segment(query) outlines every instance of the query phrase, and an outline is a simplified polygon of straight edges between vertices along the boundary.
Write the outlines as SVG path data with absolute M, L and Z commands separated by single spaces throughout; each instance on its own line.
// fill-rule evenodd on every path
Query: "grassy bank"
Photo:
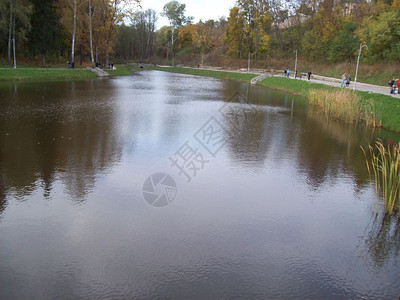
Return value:
M 83 80 L 87 79 L 96 78 L 97 76 L 96 74 L 88 70 L 84 69 L 70 69 L 68 70 L 64 68 L 41 68 L 35 67 L 29 66 L 31 67 L 16 68 L 18 69 L 8 68 L 0 69 L 0 81 L 13 80 L 77 80 L 81 79 Z M 130 75 L 131 73 L 130 69 L 125 65 L 118 65 L 115 70 L 110 70 L 106 69 L 104 70 L 112 76 L 119 76 Z
M 173 67 L 160 67 L 162 68 L 157 68 L 160 70 L 170 72 L 194 75 L 212 77 L 222 79 L 228 79 L 245 82 L 250 82 L 252 78 L 253 78 L 259 75 L 255 74 L 247 73 L 237 73 L 233 72 L 219 71 L 200 69 L 191 68 Z
M 400 132 L 400 102 L 399 100 L 388 95 L 386 95 L 357 91 L 356 94 L 360 99 L 360 105 L 365 107 L 370 106 L 372 102 L 379 112 L 383 128 L 399 132 Z M 327 86 L 322 84 L 315 83 L 279 77 L 269 77 L 258 83 L 261 85 L 307 97 L 309 97 L 311 90 L 325 90 L 334 93 L 341 90 L 340 88 Z
M 104 70 L 112 76 L 122 76 L 131 75 L 131 68 L 125 65 L 118 65 L 115 70 L 111 70 L 105 69 Z
M 4 81 L 5 80 L 51 80 L 74 79 L 84 79 L 95 78 L 98 76 L 90 71 L 82 69 L 69 70 L 65 69 L 47 68 L 18 68 L 16 69 L 0 69 L 0 80 Z

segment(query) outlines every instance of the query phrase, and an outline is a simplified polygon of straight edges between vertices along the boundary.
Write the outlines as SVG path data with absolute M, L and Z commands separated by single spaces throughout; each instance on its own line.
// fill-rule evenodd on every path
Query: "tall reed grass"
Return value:
M 381 141 L 377 141 L 374 146 L 369 146 L 368 150 L 366 151 L 361 147 L 366 158 L 367 167 L 372 181 L 373 178 L 375 182 L 375 187 L 377 194 L 383 196 L 384 202 L 385 213 L 391 215 L 394 211 L 398 211 L 400 208 L 400 198 L 399 200 L 400 192 L 400 143 L 385 147 Z M 379 209 L 379 203 L 377 203 L 377 209 Z
M 348 90 L 337 90 L 315 89 L 310 89 L 308 96 L 309 103 L 320 107 L 324 113 L 328 116 L 342 120 L 348 123 L 353 123 L 357 124 L 361 122 L 366 124 L 366 126 L 375 127 L 379 127 L 382 125 L 379 108 L 375 102 L 371 100 L 364 100 L 355 92 Z

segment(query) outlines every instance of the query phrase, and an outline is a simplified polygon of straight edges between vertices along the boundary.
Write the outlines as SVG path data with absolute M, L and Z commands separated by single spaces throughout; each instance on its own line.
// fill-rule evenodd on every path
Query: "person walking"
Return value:
M 400 79 L 397 79 L 396 85 L 397 87 L 397 91 L 399 95 L 400 93 Z
M 350 74 L 347 74 L 346 79 L 346 87 L 349 87 L 351 79 L 351 78 Z
M 341 88 L 345 87 L 346 86 L 347 78 L 347 73 L 343 73 L 342 78 Z
M 287 72 L 287 76 L 289 79 L 290 75 L 290 70 L 288 68 Z
M 395 93 L 395 89 L 396 83 L 394 78 L 391 80 L 390 80 L 388 84 L 389 84 L 390 88 L 390 94 L 394 94 Z
M 310 70 L 307 74 L 308 78 L 308 80 L 310 80 L 312 73 Z

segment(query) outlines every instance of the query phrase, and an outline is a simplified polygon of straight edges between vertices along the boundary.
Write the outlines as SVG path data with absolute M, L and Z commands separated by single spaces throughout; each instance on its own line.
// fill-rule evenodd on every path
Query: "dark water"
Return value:
M 370 185 L 361 148 L 378 136 L 388 139 L 399 139 L 395 135 L 379 132 L 372 133 L 333 121 L 329 121 L 294 96 L 230 81 L 149 71 L 129 77 L 79 82 L 23 83 L 1 83 L 0 91 L 0 299 L 7 299 L 190 299 L 237 299 L 294 298 L 333 299 L 354 298 L 397 299 L 400 295 L 399 224 L 394 220 L 375 219 L 376 196 Z M 168 173 L 177 186 L 177 195 L 171 182 L 166 203 L 154 202 L 155 206 L 171 203 L 164 207 L 154 207 L 148 194 L 142 194 L 144 182 L 151 174 Z M 152 195 L 160 195 L 166 191 L 158 186 Z

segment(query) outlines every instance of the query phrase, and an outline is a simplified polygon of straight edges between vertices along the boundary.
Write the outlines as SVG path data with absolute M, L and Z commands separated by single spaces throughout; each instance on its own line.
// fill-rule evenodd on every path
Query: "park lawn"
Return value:
M 19 68 L 15 69 L 0 69 L 0 81 L 11 80 L 51 80 L 74 79 L 86 79 L 95 78 L 98 76 L 96 74 L 88 70 L 82 69 L 69 70 L 65 69 L 49 68 Z
M 130 75 L 132 74 L 131 69 L 131 67 L 129 67 L 126 65 L 116 65 L 115 68 L 117 69 L 113 70 L 105 69 L 103 70 L 108 73 L 112 76 L 123 76 Z
M 13 80 L 65 80 L 72 79 L 70 80 L 88 79 L 97 78 L 98 76 L 94 73 L 88 70 L 84 69 L 74 69 L 76 70 L 69 69 L 69 70 L 61 68 L 48 68 L 28 67 L 24 67 L 15 69 L 11 68 L 0 69 L 0 81 Z M 103 69 L 112 76 L 117 76 L 132 75 L 129 67 L 125 65 L 118 65 L 115 70 Z
M 164 71 L 178 73 L 195 75 L 202 76 L 212 77 L 222 79 L 228 79 L 245 82 L 250 82 L 253 78 L 258 76 L 258 74 L 244 73 L 231 72 L 210 70 L 190 68 L 174 67 L 160 67 L 157 69 Z

